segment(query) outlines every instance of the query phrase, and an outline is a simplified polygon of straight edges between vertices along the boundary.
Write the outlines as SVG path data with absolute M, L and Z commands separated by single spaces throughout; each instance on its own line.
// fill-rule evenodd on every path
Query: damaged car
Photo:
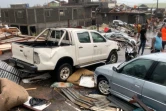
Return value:
M 95 82 L 100 93 L 105 95 L 112 94 L 121 98 L 127 101 L 131 100 L 133 96 L 137 95 L 141 101 L 151 108 L 158 111 L 165 111 L 166 105 L 166 92 L 165 94 L 166 88 L 166 57 L 165 59 L 166 53 L 155 53 L 157 54 L 153 54 L 142 56 L 141 56 L 130 61 L 122 63 L 118 63 L 99 67 L 95 70 L 95 74 L 94 79 L 95 77 Z
M 66 81 L 73 71 L 73 67 L 81 68 L 87 66 L 103 62 L 110 63 L 116 63 L 118 59 L 118 53 L 117 55 L 118 46 L 117 42 L 112 41 L 108 40 L 99 33 L 96 31 L 83 29 L 69 28 L 47 28 L 36 37 L 35 41 L 20 42 L 16 42 L 12 43 L 12 57 L 10 60 L 11 64 L 12 63 L 16 66 L 25 70 L 29 72 L 33 72 L 50 71 L 51 75 L 56 79 L 59 81 Z

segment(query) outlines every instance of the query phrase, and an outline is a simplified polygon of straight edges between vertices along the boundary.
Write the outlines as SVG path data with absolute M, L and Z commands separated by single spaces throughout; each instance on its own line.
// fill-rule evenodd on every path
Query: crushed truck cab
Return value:
M 60 81 L 66 81 L 68 77 L 72 74 L 73 67 L 83 67 L 103 62 L 110 63 L 116 63 L 118 58 L 117 52 L 118 48 L 118 43 L 110 40 L 108 40 L 99 33 L 97 31 L 91 30 L 82 29 L 68 28 L 47 28 L 36 37 L 35 41 L 20 42 L 16 42 L 12 43 L 12 58 L 9 60 L 17 66 L 26 70 L 30 72 L 43 71 L 51 71 L 52 76 L 59 80 Z

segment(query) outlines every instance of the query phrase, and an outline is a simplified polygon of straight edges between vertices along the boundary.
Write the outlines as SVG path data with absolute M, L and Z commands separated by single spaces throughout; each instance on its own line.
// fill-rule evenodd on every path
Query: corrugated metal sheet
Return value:
M 110 103 L 106 98 L 107 97 L 101 98 L 103 99 L 94 98 L 89 96 L 85 96 L 79 93 L 79 92 L 72 88 L 65 88 L 61 89 L 61 90 L 66 97 L 73 103 L 83 108 L 94 111 L 113 111 L 116 109 L 109 107 Z
M 15 68 L 2 61 L 0 61 L 0 78 L 6 78 L 18 84 L 19 84 L 21 79 L 20 76 L 21 72 L 19 71 Z

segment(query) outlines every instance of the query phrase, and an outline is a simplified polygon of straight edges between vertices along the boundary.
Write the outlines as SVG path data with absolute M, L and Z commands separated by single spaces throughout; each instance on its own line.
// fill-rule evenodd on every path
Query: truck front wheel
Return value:
M 55 79 L 60 82 L 64 82 L 67 81 L 67 80 L 72 73 L 73 71 L 72 66 L 68 63 L 62 63 L 64 64 L 60 64 L 56 67 L 58 68 L 55 68 L 54 72 L 53 70 L 54 74 L 53 73 L 51 74 L 54 78 Z
M 117 62 L 118 58 L 118 56 L 117 51 L 111 51 L 111 53 L 110 53 L 108 58 L 107 59 L 106 64 L 112 64 Z

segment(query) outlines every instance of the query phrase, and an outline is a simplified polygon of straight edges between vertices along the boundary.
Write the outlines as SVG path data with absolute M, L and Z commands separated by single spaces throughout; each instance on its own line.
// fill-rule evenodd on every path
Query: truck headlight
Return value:
M 37 52 L 34 52 L 34 63 L 36 64 L 40 64 L 40 60 L 39 56 Z

